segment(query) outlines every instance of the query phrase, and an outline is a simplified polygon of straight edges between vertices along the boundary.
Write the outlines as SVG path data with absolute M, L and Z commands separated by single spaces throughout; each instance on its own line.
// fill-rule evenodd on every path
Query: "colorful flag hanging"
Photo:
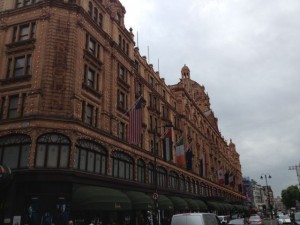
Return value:
M 142 125 L 142 98 L 139 98 L 135 103 L 134 107 L 130 110 L 129 115 L 129 143 L 132 144 L 138 145 L 141 141 Z
M 218 172 L 218 179 L 220 184 L 224 184 L 225 180 L 225 176 L 223 167 L 221 167 L 223 166 L 219 167 Z
M 183 135 L 179 140 L 176 145 L 176 161 L 179 166 L 184 167 L 185 161 L 184 146 Z

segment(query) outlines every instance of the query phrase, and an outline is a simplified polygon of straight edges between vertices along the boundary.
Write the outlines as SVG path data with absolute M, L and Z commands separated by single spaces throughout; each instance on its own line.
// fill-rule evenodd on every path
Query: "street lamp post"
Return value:
M 159 197 L 158 193 L 158 189 L 157 172 L 157 158 L 158 150 L 156 141 L 157 129 L 160 128 L 164 127 L 165 128 L 171 128 L 173 127 L 172 123 L 170 123 L 163 126 L 158 127 L 156 124 L 154 131 L 154 136 L 153 143 L 154 141 L 153 147 L 154 165 L 154 182 L 155 190 L 153 194 L 154 203 L 155 203 L 154 207 L 155 215 L 154 225 L 160 224 L 158 222 L 159 217 L 158 216 L 158 197 Z
M 268 181 L 267 180 L 272 178 L 270 174 L 262 174 L 260 178 L 262 179 L 265 178 L 266 184 L 267 196 L 268 200 L 267 198 L 268 202 L 267 200 L 268 204 L 268 209 L 270 213 L 272 219 L 273 217 L 271 207 L 270 201 L 270 197 L 268 185 Z

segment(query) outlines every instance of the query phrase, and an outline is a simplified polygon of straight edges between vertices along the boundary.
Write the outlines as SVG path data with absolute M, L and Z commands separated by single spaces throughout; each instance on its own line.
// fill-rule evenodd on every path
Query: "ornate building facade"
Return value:
M 0 0 L 0 162 L 1 168 L 0 220 L 5 224 L 15 224 L 20 218 L 20 224 L 65 224 L 72 218 L 77 224 L 85 224 L 91 222 L 116 222 L 126 224 L 147 224 L 140 221 L 147 220 L 151 221 L 168 219 L 173 213 L 185 211 L 228 211 L 241 210 L 245 197 L 242 190 L 242 176 L 239 156 L 232 141 L 227 143 L 218 128 L 218 122 L 210 106 L 209 98 L 203 86 L 192 80 L 189 68 L 185 65 L 182 69 L 180 83 L 168 86 L 135 45 L 132 29 L 127 29 L 124 24 L 126 10 L 118 0 Z M 141 100 L 142 121 L 141 136 L 137 144 L 129 143 L 130 112 L 137 101 Z M 172 127 L 170 151 L 166 150 L 165 133 L 171 123 Z M 180 141 L 184 147 L 184 164 L 178 164 L 178 147 Z

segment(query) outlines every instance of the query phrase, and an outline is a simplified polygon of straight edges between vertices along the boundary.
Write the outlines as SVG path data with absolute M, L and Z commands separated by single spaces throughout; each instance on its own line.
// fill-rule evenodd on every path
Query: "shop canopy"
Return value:
M 109 188 L 92 186 L 82 186 L 73 191 L 73 204 L 74 210 L 91 210 L 112 211 L 120 211 L 131 210 L 131 202 L 127 195 L 118 190 Z
M 195 200 L 187 198 L 184 198 L 184 199 L 187 203 L 190 210 L 197 211 L 201 210 L 200 209 L 199 206 Z
M 133 191 L 129 191 L 126 193 L 130 200 L 131 200 L 133 210 L 134 209 L 145 210 L 149 210 L 154 209 L 154 201 L 147 195 L 145 193 Z
M 206 203 L 201 200 L 195 200 L 199 207 L 199 210 L 203 212 L 207 212 L 208 210 L 208 208 L 206 204 L 204 204 Z
M 167 210 L 173 210 L 174 208 L 174 206 L 172 202 L 169 198 L 164 195 L 160 195 L 162 194 L 158 195 L 157 204 L 158 202 L 158 209 Z
M 171 196 L 173 197 L 169 197 L 173 203 L 174 207 L 174 209 L 179 210 L 188 210 L 189 208 L 189 207 L 186 201 L 183 199 L 179 197 Z

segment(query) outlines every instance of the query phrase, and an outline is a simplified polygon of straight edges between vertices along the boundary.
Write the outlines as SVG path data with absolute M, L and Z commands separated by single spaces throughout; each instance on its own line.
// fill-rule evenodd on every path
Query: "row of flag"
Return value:
M 136 145 L 139 145 L 141 141 L 142 129 L 142 97 L 139 97 L 131 109 L 129 109 L 129 127 L 128 131 L 129 143 Z M 176 144 L 176 152 L 175 150 L 177 164 L 181 167 L 186 167 L 187 170 L 192 170 L 193 156 L 192 146 L 192 142 L 189 143 L 185 149 L 184 144 L 183 136 L 179 138 Z M 168 161 L 173 160 L 173 156 L 172 145 L 173 147 L 172 138 L 172 128 L 168 128 L 165 133 L 162 139 L 164 143 L 163 152 L 163 160 Z M 201 170 L 201 175 L 205 177 L 206 169 L 205 154 L 203 154 L 200 164 Z
M 227 171 L 222 167 L 220 167 L 217 172 L 218 174 L 218 180 L 220 184 L 223 184 L 228 185 L 232 187 L 236 186 L 235 185 L 235 176 L 231 173 Z

